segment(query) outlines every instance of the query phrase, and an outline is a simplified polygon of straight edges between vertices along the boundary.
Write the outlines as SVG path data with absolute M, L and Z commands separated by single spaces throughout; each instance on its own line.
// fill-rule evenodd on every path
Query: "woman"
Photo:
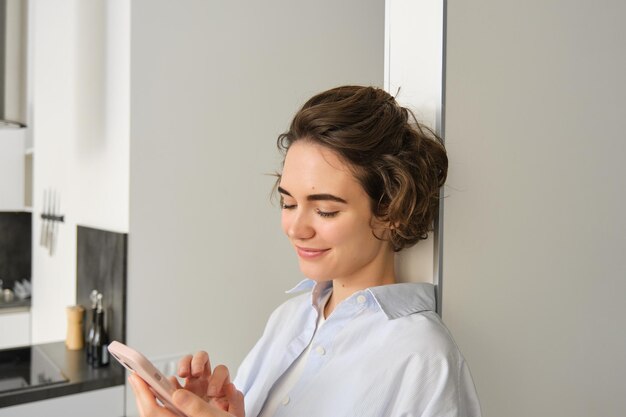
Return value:
M 296 251 L 301 271 L 308 278 L 291 291 L 304 293 L 283 303 L 271 316 L 263 335 L 240 366 L 236 380 L 231 384 L 229 370 L 222 366 L 212 369 L 205 351 L 181 359 L 178 376 L 186 378 L 185 387 L 175 393 L 174 400 L 188 416 L 244 416 L 278 416 L 480 416 L 480 409 L 469 369 L 435 310 L 434 288 L 431 284 L 397 283 L 394 267 L 395 253 L 427 237 L 437 211 L 439 192 L 447 173 L 447 157 L 442 143 L 431 131 L 411 121 L 411 112 L 397 104 L 394 98 L 379 88 L 348 86 L 328 90 L 311 98 L 295 116 L 289 130 L 278 138 L 278 145 L 285 153 L 282 173 L 278 176 L 277 189 L 281 199 L 283 229 Z M 130 381 L 136 394 L 138 406 L 144 416 L 172 415 L 158 405 L 143 381 L 133 376 Z

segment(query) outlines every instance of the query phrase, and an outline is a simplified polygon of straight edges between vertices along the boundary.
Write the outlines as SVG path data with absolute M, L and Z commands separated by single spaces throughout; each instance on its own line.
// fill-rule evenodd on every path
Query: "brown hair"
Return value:
M 448 161 L 442 140 L 430 129 L 418 123 L 411 111 L 399 105 L 391 95 L 379 88 L 356 86 L 342 86 L 320 93 L 308 100 L 295 116 L 288 131 L 278 136 L 277 145 L 284 155 L 295 141 L 308 140 L 334 151 L 350 165 L 357 179 L 371 199 L 373 213 L 378 219 L 391 225 L 389 239 L 395 251 L 408 247 L 427 237 L 428 232 L 432 230 L 439 203 L 439 190 L 446 180 Z

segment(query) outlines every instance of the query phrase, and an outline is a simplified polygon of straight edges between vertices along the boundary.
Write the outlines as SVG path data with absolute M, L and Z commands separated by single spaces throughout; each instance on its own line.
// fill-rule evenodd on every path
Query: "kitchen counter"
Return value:
M 31 303 L 31 299 L 29 298 L 22 300 L 17 299 L 17 298 L 10 302 L 5 302 L 1 296 L 0 298 L 0 314 L 6 314 L 20 312 L 30 311 Z
M 30 346 L 34 353 L 47 359 L 56 366 L 62 375 L 61 381 L 19 388 L 14 388 L 8 391 L 0 391 L 0 407 L 4 407 L 74 394 L 121 385 L 125 384 L 125 369 L 113 359 L 107 367 L 99 368 L 91 368 L 86 362 L 86 354 L 85 350 L 74 351 L 66 349 L 63 341 Z M 3 381 L 6 375 L 0 375 L 0 386 Z M 18 366 L 4 364 L 1 366 Z M 12 349 L 7 349 L 0 352 L 6 352 Z M 41 379 L 41 375 L 36 376 Z

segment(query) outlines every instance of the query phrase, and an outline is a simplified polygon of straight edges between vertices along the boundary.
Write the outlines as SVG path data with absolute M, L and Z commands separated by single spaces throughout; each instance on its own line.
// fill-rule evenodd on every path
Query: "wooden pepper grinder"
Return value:
M 70 350 L 79 350 L 84 347 L 83 324 L 84 308 L 80 305 L 76 305 L 72 306 L 68 306 L 66 310 L 68 322 L 67 323 L 67 334 L 65 343 L 67 348 Z

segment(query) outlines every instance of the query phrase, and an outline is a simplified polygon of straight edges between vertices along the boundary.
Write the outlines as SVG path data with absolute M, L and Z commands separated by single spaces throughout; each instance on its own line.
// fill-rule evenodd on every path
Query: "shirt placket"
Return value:
M 275 417 L 292 417 L 302 408 L 309 408 L 314 406 L 314 404 L 303 404 L 300 400 L 305 393 L 308 392 L 310 385 L 316 377 L 333 358 L 333 345 L 337 336 L 353 318 L 357 316 L 362 310 L 366 308 L 365 296 L 357 296 L 340 305 L 327 320 L 321 328 L 316 331 L 311 342 L 311 350 L 305 368 L 298 381 L 291 390 L 281 401 L 281 405 L 276 412 Z

